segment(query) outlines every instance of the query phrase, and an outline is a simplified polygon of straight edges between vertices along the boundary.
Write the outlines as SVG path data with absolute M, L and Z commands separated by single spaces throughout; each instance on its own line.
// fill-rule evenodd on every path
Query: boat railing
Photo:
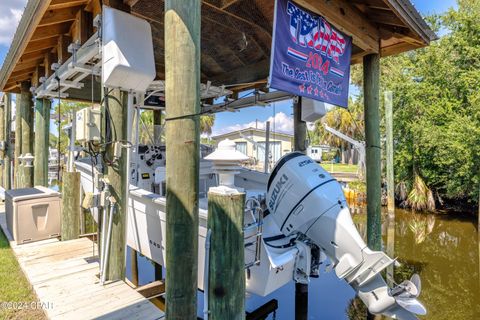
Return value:
M 247 262 L 245 264 L 245 269 L 248 269 L 253 266 L 260 264 L 261 246 L 262 241 L 263 223 L 263 219 L 264 213 L 261 204 L 261 200 L 254 197 L 250 197 L 252 198 L 247 199 L 245 207 L 245 216 L 250 217 L 249 222 L 245 224 L 243 229 L 245 236 L 245 248 L 255 246 L 255 250 L 254 257 L 253 261 Z

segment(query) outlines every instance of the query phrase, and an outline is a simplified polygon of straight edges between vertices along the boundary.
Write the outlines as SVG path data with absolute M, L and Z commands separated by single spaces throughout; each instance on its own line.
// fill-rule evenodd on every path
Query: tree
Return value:
M 213 126 L 214 126 L 215 120 L 215 114 L 207 114 L 209 115 L 204 115 L 200 116 L 200 132 L 206 134 L 211 135 Z
M 476 0 L 458 0 L 458 10 L 452 9 L 443 15 L 428 18 L 435 30 L 447 30 L 447 34 L 426 48 L 384 59 L 382 63 L 382 89 L 394 91 L 394 130 L 396 182 L 405 182 L 410 191 L 413 187 L 417 175 L 422 178 L 427 186 L 435 192 L 437 199 L 477 201 L 480 167 L 480 78 L 480 2 Z M 353 79 L 359 82 L 359 77 Z
M 143 110 L 141 113 L 141 119 L 145 125 L 144 127 L 140 124 L 140 143 L 150 143 L 150 137 L 153 137 L 154 128 L 153 127 L 153 111 L 149 110 Z M 214 124 L 215 120 L 215 114 L 207 114 L 205 115 L 201 115 L 199 119 L 200 123 L 200 133 L 210 135 L 212 132 L 212 128 Z M 145 127 L 146 127 L 148 133 L 146 132 Z
M 55 121 L 57 128 L 59 124 L 58 119 L 58 111 L 60 106 L 60 120 L 61 118 L 59 129 L 60 127 L 60 148 L 59 152 L 62 154 L 66 154 L 68 152 L 69 142 L 69 138 L 66 133 L 62 128 L 67 124 L 71 122 L 70 114 L 84 108 L 92 105 L 88 103 L 79 102 L 75 102 L 66 100 L 61 100 L 60 105 L 57 103 L 53 109 L 52 113 L 52 117 Z M 50 136 L 50 146 L 54 148 L 58 148 L 58 133 L 54 133 L 52 138 L 52 133 Z
M 363 105 L 359 99 L 354 99 L 350 98 L 349 103 L 348 110 L 340 107 L 335 107 L 327 112 L 327 113 L 321 120 L 316 122 L 313 136 L 322 143 L 338 148 L 344 157 L 344 150 L 348 150 L 351 158 L 352 153 L 352 149 L 350 144 L 325 130 L 322 124 L 326 124 L 330 127 L 340 131 L 345 134 L 357 140 L 364 140 L 363 131 L 364 131 L 363 110 Z

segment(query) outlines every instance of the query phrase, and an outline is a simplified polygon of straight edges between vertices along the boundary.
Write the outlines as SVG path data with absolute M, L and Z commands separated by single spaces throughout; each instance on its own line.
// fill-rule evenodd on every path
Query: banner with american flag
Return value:
M 272 88 L 339 106 L 347 107 L 350 71 L 350 64 L 352 48 L 352 39 L 338 30 L 322 17 L 305 9 L 289 0 L 276 0 L 275 14 L 271 56 L 269 84 Z

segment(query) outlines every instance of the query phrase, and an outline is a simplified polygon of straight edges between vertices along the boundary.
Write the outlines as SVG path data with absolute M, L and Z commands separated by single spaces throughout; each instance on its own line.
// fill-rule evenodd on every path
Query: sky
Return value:
M 241 110 L 237 112 L 227 112 L 217 113 L 214 127 L 213 128 L 213 135 L 216 135 L 235 130 L 252 127 L 264 128 L 266 121 L 270 121 L 272 130 L 280 132 L 293 133 L 292 101 L 284 101 L 275 103 L 265 107 L 252 107 Z M 27 0 L 0 0 L 0 63 L 2 65 L 6 55 L 15 31 Z M 422 15 L 439 14 L 446 11 L 451 7 L 457 7 L 456 0 L 412 0 L 413 4 Z M 55 126 L 51 126 L 51 131 L 56 132 Z M 354 93 L 356 89 L 352 88 L 350 91 Z

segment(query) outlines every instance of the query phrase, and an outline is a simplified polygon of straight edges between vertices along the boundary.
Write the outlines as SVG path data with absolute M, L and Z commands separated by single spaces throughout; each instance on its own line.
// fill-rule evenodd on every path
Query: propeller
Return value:
M 413 274 L 410 280 L 416 287 L 418 291 L 418 295 L 416 296 L 420 295 L 421 289 L 421 280 L 419 275 L 417 274 Z
M 421 315 L 425 315 L 427 311 L 423 304 L 419 302 L 416 298 L 420 295 L 421 291 L 421 282 L 420 278 L 418 274 L 414 274 L 410 280 L 405 280 L 397 286 L 391 290 L 391 294 L 399 306 L 412 313 Z

